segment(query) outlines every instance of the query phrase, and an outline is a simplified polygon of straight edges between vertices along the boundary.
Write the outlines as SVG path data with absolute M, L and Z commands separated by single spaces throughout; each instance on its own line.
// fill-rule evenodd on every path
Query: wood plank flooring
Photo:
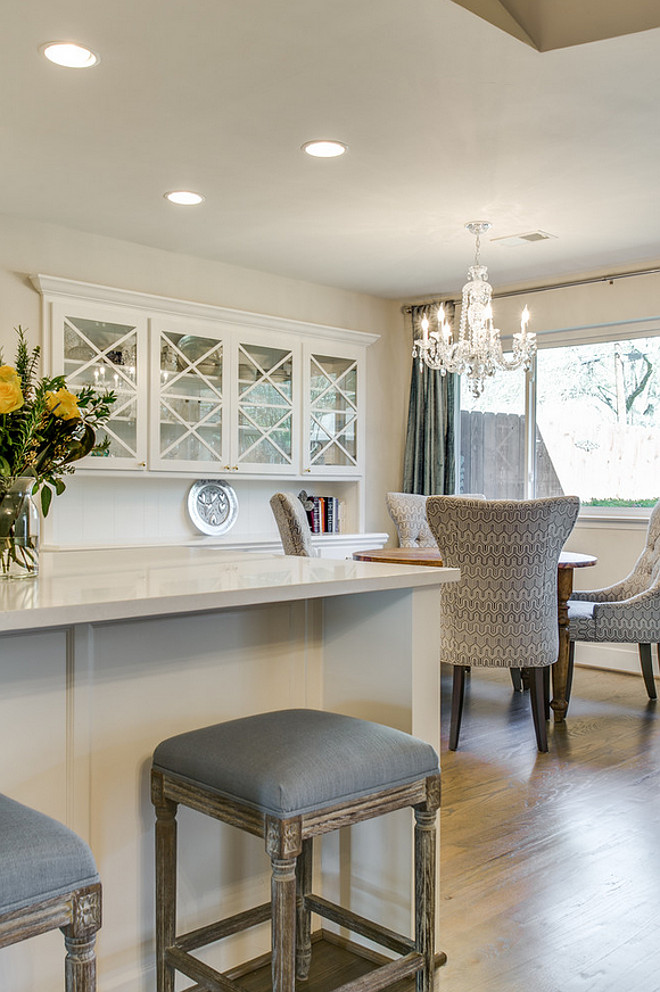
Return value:
M 536 751 L 528 695 L 511 693 L 508 673 L 485 668 L 471 673 L 459 751 L 442 753 L 443 795 L 441 826 L 441 918 L 448 963 L 439 973 L 438 988 L 447 992 L 654 992 L 660 991 L 660 707 L 647 699 L 641 678 L 585 669 L 576 670 L 569 716 L 565 725 L 549 726 L 549 753 L 541 755 Z M 443 727 L 449 727 L 450 673 L 443 680 Z
M 576 670 L 569 717 L 566 725 L 549 725 L 549 753 L 541 755 L 536 750 L 528 693 L 514 694 L 507 671 L 473 670 L 468 682 L 459 752 L 447 751 L 451 691 L 450 672 L 443 674 L 443 723 L 441 839 L 440 948 L 448 953 L 448 963 L 437 972 L 436 992 L 660 992 L 660 705 L 648 702 L 641 678 L 585 669 Z M 369 964 L 324 941 L 316 945 L 310 981 L 299 984 L 299 992 L 325 992 L 335 984 L 357 978 Z M 240 981 L 251 992 L 265 992 L 270 986 L 268 968 Z

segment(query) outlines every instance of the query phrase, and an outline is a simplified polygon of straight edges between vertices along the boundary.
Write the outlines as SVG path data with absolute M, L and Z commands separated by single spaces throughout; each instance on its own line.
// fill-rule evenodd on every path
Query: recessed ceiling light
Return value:
M 344 154 L 347 150 L 347 146 L 343 143 L 335 140 L 323 139 L 316 139 L 303 144 L 301 149 L 311 156 L 325 158 L 336 157 Z
M 51 42 L 41 46 L 39 50 L 50 61 L 61 66 L 73 68 L 88 68 L 97 65 L 100 61 L 99 56 L 89 49 L 71 42 Z
M 181 205 L 195 205 L 200 203 L 204 200 L 204 196 L 196 192 L 183 190 L 176 191 L 171 191 L 164 194 L 164 197 L 173 203 Z

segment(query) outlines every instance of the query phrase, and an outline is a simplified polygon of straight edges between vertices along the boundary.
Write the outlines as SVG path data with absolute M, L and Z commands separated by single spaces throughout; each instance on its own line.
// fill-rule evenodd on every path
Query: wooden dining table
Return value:
M 567 690 L 569 671 L 569 651 L 570 643 L 569 634 L 568 601 L 573 590 L 574 569 L 594 566 L 598 560 L 595 556 L 569 551 L 562 551 L 558 563 L 557 602 L 559 637 L 558 657 L 552 668 L 552 685 L 553 697 L 550 703 L 556 724 L 564 721 L 568 707 Z M 374 549 L 354 552 L 352 557 L 356 560 L 383 563 L 441 567 L 443 563 L 438 548 L 408 547 Z

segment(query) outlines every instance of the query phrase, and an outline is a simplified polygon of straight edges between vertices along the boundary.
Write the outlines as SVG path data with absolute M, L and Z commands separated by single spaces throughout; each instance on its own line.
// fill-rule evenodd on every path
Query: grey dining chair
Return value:
M 399 492 L 387 492 L 386 497 L 387 508 L 396 528 L 400 547 L 437 547 L 436 541 L 429 527 L 426 515 L 426 502 L 429 497 L 425 495 L 403 493 Z M 481 494 L 466 494 L 474 498 L 486 498 Z
M 648 697 L 653 700 L 658 698 L 653 673 L 651 645 L 655 642 L 660 663 L 660 501 L 653 508 L 649 521 L 644 549 L 630 573 L 620 581 L 608 587 L 585 591 L 574 591 L 568 603 L 570 649 L 567 694 L 569 700 L 573 673 L 576 642 L 638 643 L 641 668 Z
M 306 513 L 300 499 L 278 491 L 271 497 L 270 504 L 280 533 L 284 554 L 297 556 L 316 557 L 316 550 L 313 545 L 310 528 Z
M 530 500 L 484 500 L 464 497 L 434 496 L 427 499 L 427 518 L 445 564 L 460 568 L 460 581 L 441 587 L 440 629 L 441 633 L 440 660 L 453 666 L 452 708 L 449 746 L 451 751 L 458 747 L 463 707 L 466 670 L 483 666 L 523 670 L 528 676 L 538 751 L 548 751 L 545 721 L 549 715 L 549 672 L 558 655 L 557 568 L 561 549 L 574 525 L 579 509 L 579 498 L 572 496 Z

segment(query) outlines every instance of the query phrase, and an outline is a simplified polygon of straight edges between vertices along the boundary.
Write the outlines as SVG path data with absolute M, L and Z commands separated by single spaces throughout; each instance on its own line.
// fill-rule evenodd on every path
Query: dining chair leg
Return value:
M 545 718 L 544 697 L 544 673 L 543 668 L 536 667 L 528 670 L 530 693 L 530 697 L 534 726 L 536 735 L 537 745 L 539 752 L 548 752 L 547 734 Z
M 657 694 L 653 674 L 651 644 L 649 643 L 638 645 L 642 672 L 646 689 L 649 699 L 657 699 Z
M 567 675 L 565 693 L 566 707 L 568 710 L 568 705 L 570 701 L 574 671 L 575 645 L 575 641 L 569 641 L 569 647 L 568 660 Z
M 544 713 L 546 721 L 550 719 L 550 684 L 551 666 L 547 666 L 543 668 L 543 695 Z
M 449 749 L 453 751 L 457 750 L 461 726 L 463 706 L 466 669 L 462 666 L 454 666 L 453 673 L 452 702 Z
M 518 668 L 510 668 L 510 674 L 513 687 L 515 692 L 523 692 L 523 687 L 521 670 Z

